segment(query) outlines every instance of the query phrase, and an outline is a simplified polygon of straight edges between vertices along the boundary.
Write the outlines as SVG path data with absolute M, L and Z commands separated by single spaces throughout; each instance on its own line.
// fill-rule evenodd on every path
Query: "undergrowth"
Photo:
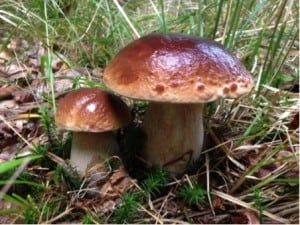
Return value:
M 201 204 L 205 203 L 205 198 L 207 194 L 206 190 L 196 184 L 192 184 L 190 185 L 184 185 L 180 190 L 180 195 L 185 203 L 190 206 L 193 204 Z
M 118 0 L 82 1 L 69 0 L 49 1 L 15 1 L 9 0 L 0 2 L 0 55 L 0 69 L 15 65 L 26 64 L 30 49 L 21 46 L 11 47 L 17 38 L 31 48 L 45 49 L 45 53 L 37 56 L 40 62 L 38 75 L 30 71 L 23 77 L 10 80 L 0 77 L 0 84 L 4 87 L 13 83 L 19 85 L 32 82 L 33 78 L 40 80 L 47 88 L 42 94 L 32 91 L 38 109 L 32 113 L 38 118 L 25 118 L 30 122 L 34 121 L 42 131 L 38 133 L 38 141 L 27 142 L 26 132 L 21 133 L 13 127 L 14 120 L 5 112 L 0 111 L 0 140 L 7 138 L 7 133 L 1 134 L 4 128 L 18 135 L 18 150 L 9 161 L 0 162 L 0 204 L 5 201 L 13 204 L 7 209 L 0 208 L 0 217 L 9 216 L 13 222 L 32 223 L 58 222 L 111 223 L 189 222 L 198 223 L 247 223 L 245 209 L 251 210 L 261 223 L 299 223 L 298 211 L 299 119 L 297 115 L 299 103 L 299 52 L 299 3 L 289 0 L 248 0 L 215 0 L 211 1 L 199 0 L 175 1 L 169 0 L 147 1 Z M 66 74 L 53 70 L 53 63 L 58 59 L 68 70 L 79 67 L 89 72 L 72 77 L 71 90 L 85 86 L 106 89 L 101 80 L 101 75 L 94 76 L 94 68 L 102 71 L 119 50 L 134 39 L 153 32 L 171 32 L 213 38 L 237 55 L 255 79 L 255 86 L 249 95 L 234 101 L 226 99 L 211 104 L 206 108 L 205 123 L 207 134 L 207 147 L 202 154 L 204 159 L 194 166 L 192 173 L 176 179 L 170 177 L 164 170 L 158 169 L 145 170 L 143 163 L 136 156 L 142 148 L 144 137 L 139 128 L 148 103 L 126 99 L 136 119 L 130 126 L 119 132 L 120 154 L 131 177 L 137 180 L 134 187 L 112 200 L 116 205 L 107 214 L 96 208 L 100 196 L 91 199 L 83 181 L 68 163 L 72 134 L 57 129 L 53 116 L 56 110 L 56 100 L 66 92 L 59 93 L 55 88 L 56 81 Z M 110 170 L 109 177 L 118 171 L 117 167 Z M 4 61 L 4 52 L 12 56 Z M 187 183 L 187 176 L 193 181 Z

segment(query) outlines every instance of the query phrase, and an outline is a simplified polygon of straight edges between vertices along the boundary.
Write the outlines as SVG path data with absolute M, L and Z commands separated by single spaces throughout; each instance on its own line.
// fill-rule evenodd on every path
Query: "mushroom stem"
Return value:
M 70 162 L 77 170 L 81 175 L 85 175 L 86 169 L 96 163 L 100 164 L 105 162 L 109 158 L 115 154 L 118 150 L 118 145 L 116 142 L 113 132 L 109 131 L 109 132 L 98 133 L 84 132 L 73 132 L 72 146 L 71 151 Z
M 190 162 L 195 160 L 199 157 L 202 150 L 203 140 L 204 134 L 202 116 L 202 104 L 185 104 L 163 103 L 154 103 L 150 103 L 144 118 L 143 129 L 146 135 L 146 142 L 143 154 L 144 159 L 152 165 L 157 165 L 166 168 L 171 174 L 176 175 L 182 174 Z

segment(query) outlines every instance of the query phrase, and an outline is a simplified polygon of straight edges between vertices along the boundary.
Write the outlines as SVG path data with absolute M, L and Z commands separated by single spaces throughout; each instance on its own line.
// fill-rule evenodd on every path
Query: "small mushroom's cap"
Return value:
M 108 65 L 104 72 L 104 81 L 106 85 L 114 91 L 122 95 L 132 98 L 163 102 L 186 103 L 209 102 L 221 97 L 226 98 L 234 98 L 247 93 L 251 90 L 253 83 L 252 76 L 235 56 L 221 45 L 212 40 L 178 34 L 151 34 L 138 39 L 133 42 L 121 50 Z
M 70 92 L 59 101 L 55 117 L 55 122 L 59 128 L 75 131 L 92 132 L 103 132 L 117 129 L 126 126 L 131 120 L 131 115 L 129 110 L 125 103 L 123 102 L 117 97 L 103 91 L 97 88 L 83 88 Z

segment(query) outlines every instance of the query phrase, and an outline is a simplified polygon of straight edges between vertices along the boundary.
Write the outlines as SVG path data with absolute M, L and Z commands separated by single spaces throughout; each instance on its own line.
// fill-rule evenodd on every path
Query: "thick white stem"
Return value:
M 118 145 L 116 142 L 114 134 L 111 132 L 98 133 L 82 132 L 74 132 L 73 135 L 71 153 L 70 162 L 77 170 L 81 175 L 84 175 L 88 166 L 91 164 L 98 163 L 100 164 L 104 162 L 118 151 Z
M 157 165 L 165 168 L 174 175 L 178 175 L 183 173 L 190 162 L 199 158 L 202 149 L 204 133 L 203 129 L 202 112 L 202 104 L 181 104 L 159 103 L 150 103 L 144 118 L 143 129 L 146 135 L 146 139 L 145 148 L 143 154 L 143 158 L 151 165 Z

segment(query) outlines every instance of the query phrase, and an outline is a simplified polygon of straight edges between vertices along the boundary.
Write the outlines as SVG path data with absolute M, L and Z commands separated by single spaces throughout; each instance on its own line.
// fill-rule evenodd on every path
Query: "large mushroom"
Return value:
M 57 109 L 55 116 L 56 123 L 59 128 L 73 131 L 73 135 L 70 160 L 71 165 L 75 166 L 79 173 L 83 175 L 90 164 L 97 163 L 102 163 L 115 154 L 118 150 L 118 146 L 113 131 L 125 126 L 131 121 L 131 114 L 125 103 L 118 98 L 97 88 L 81 88 L 70 92 L 60 100 Z
M 202 115 L 203 103 L 211 102 L 221 97 L 226 98 L 236 98 L 249 92 L 253 85 L 252 76 L 234 55 L 215 41 L 207 39 L 178 34 L 150 34 L 132 42 L 118 53 L 107 66 L 104 72 L 104 83 L 115 92 L 130 98 L 148 100 L 149 104 L 143 123 L 143 129 L 146 135 L 145 148 L 142 155 L 149 164 L 165 167 L 174 175 L 182 174 L 190 161 L 196 160 L 200 155 L 203 144 L 203 128 Z

